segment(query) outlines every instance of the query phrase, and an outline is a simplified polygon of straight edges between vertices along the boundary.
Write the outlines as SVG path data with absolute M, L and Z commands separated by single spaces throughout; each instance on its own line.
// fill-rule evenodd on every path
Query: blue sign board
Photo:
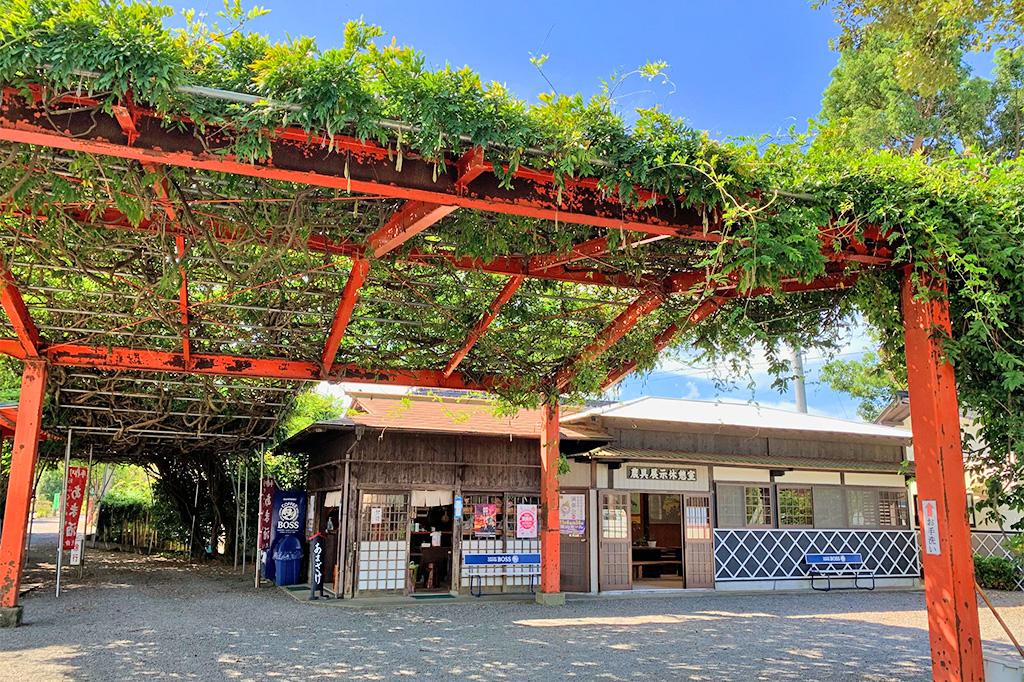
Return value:
M 541 555 L 538 553 L 491 553 L 487 554 L 467 554 L 463 556 L 464 565 L 539 565 L 541 561 Z
M 864 562 L 860 553 L 832 553 L 830 554 L 809 554 L 805 555 L 805 563 L 810 564 L 859 564 Z
M 274 490 L 272 501 L 271 541 L 265 559 L 263 574 L 265 578 L 273 580 L 276 572 L 273 557 L 274 552 L 284 538 L 294 537 L 301 542 L 304 535 L 304 526 L 306 514 L 306 492 L 299 490 Z
M 461 521 L 463 514 L 463 497 L 460 495 L 456 495 L 454 498 L 453 511 L 454 520 Z

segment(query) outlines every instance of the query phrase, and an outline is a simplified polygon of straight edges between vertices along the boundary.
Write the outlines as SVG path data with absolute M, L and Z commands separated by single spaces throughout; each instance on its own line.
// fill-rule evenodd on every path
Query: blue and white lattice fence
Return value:
M 715 582 L 768 580 L 807 579 L 807 568 L 803 561 L 804 555 L 811 553 L 859 553 L 863 558 L 864 568 L 874 569 L 876 578 L 915 578 L 920 576 L 920 562 L 916 532 L 908 530 L 749 529 L 715 529 L 714 534 Z

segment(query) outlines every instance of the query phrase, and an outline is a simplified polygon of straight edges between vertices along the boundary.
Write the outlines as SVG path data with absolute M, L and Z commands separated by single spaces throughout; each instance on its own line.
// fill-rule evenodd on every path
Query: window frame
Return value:
M 913 530 L 908 489 L 892 486 L 874 486 L 829 484 L 741 481 L 714 481 L 714 528 L 723 528 L 718 525 L 719 517 L 719 489 L 724 486 L 733 486 L 743 490 L 743 525 L 731 525 L 727 528 L 796 530 L 817 529 L 860 530 Z M 780 489 L 811 489 L 811 505 L 812 525 L 782 525 L 778 493 Z M 837 529 L 834 524 L 819 527 L 814 510 L 814 490 L 827 488 L 841 490 L 842 515 L 845 525 Z M 869 490 L 875 493 L 876 508 L 876 522 L 872 525 L 854 526 L 850 520 L 850 509 L 848 491 Z M 747 488 L 769 488 L 771 506 L 769 515 L 771 520 L 769 525 L 748 525 L 747 506 Z M 907 499 L 907 516 L 904 525 L 882 525 L 878 522 L 881 500 L 880 494 L 886 492 L 897 493 Z
M 742 489 L 742 526 L 730 526 L 730 528 L 759 529 L 771 529 L 777 526 L 775 491 L 772 483 L 762 482 L 740 482 L 724 481 L 715 483 L 714 520 L 715 525 L 720 517 L 718 508 L 719 488 L 725 486 L 736 487 Z M 750 524 L 747 505 L 747 491 L 752 488 L 767 488 L 768 492 L 767 498 L 768 506 L 766 516 L 768 520 L 768 524 Z
M 811 484 L 781 483 L 775 484 L 777 523 L 777 527 L 781 529 L 812 529 L 816 527 L 814 511 L 814 490 L 815 486 Z M 805 490 L 809 493 L 810 515 L 810 524 L 782 524 L 783 512 L 781 500 L 779 493 L 784 490 L 799 491 Z

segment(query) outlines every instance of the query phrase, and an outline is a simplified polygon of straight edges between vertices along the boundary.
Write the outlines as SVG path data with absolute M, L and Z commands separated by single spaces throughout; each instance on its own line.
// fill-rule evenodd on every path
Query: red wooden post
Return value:
M 929 279 L 924 281 L 937 296 L 927 299 L 916 298 L 917 286 L 909 265 L 904 272 L 902 299 L 914 450 L 917 478 L 922 556 L 934 680 L 984 680 L 982 652 L 972 559 L 973 555 L 966 509 L 966 490 L 960 432 L 960 420 L 953 367 L 942 356 L 942 336 L 952 333 L 944 283 Z
M 17 626 L 21 620 L 21 608 L 18 604 L 19 589 L 24 558 L 25 544 L 33 481 L 37 458 L 47 374 L 45 361 L 38 359 L 30 359 L 25 362 L 19 400 L 18 418 L 14 438 L 12 458 L 2 534 L 0 538 L 0 626 Z
M 559 405 L 546 400 L 542 408 L 540 452 L 541 464 L 540 498 L 541 518 L 541 572 L 540 591 L 537 595 L 537 602 L 551 605 L 564 603 L 564 596 L 560 592 L 560 537 L 558 467 L 560 454 L 559 449 Z

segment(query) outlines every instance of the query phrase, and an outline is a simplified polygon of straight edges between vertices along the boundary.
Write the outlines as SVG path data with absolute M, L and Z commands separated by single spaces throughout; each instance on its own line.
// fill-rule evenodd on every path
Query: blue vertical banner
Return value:
M 306 492 L 302 490 L 275 490 L 273 494 L 271 526 L 271 535 L 270 546 L 264 566 L 264 577 L 270 580 L 275 578 L 274 552 L 285 538 L 295 538 L 301 541 L 303 537 L 306 501 Z

